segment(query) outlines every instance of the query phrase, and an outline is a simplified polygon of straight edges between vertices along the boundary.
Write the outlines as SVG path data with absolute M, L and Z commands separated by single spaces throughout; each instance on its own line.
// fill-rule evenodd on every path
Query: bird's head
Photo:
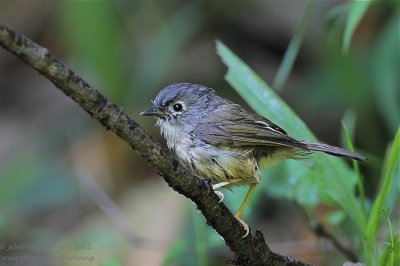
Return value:
M 214 95 L 214 90 L 210 88 L 201 85 L 188 83 L 176 83 L 163 88 L 152 102 L 153 106 L 141 112 L 140 115 L 157 117 L 157 125 L 160 126 L 166 125 L 171 126 L 178 127 L 184 131 L 190 130 L 196 125 L 198 121 L 208 113 L 210 109 L 210 102 Z

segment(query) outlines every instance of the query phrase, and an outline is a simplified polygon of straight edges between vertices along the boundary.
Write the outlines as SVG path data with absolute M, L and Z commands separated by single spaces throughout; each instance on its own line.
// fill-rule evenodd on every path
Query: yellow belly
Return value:
M 211 146 L 201 146 L 192 148 L 185 151 L 179 149 L 178 155 L 186 167 L 200 178 L 209 178 L 214 184 L 224 182 L 235 179 L 239 179 L 242 180 L 231 185 L 238 186 L 259 183 L 261 174 L 254 158 L 251 150 L 239 150 L 223 149 Z

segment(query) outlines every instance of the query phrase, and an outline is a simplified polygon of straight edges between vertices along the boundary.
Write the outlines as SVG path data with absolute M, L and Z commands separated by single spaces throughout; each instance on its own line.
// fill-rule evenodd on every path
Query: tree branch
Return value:
M 112 103 L 96 89 L 49 52 L 46 48 L 40 46 L 0 21 L 0 46 L 12 53 L 46 77 L 68 96 L 76 102 L 93 117 L 127 143 L 135 150 L 163 177 L 170 187 L 196 203 L 198 208 L 207 219 L 207 223 L 215 229 L 224 239 L 226 244 L 236 254 L 233 263 L 240 265 L 310 265 L 272 252 L 268 247 L 261 232 L 257 230 L 255 235 L 242 238 L 244 231 L 241 225 L 233 216 L 223 203 L 218 203 L 219 199 L 213 191 L 208 182 L 197 178 L 180 165 L 175 156 L 165 149 L 150 136 L 133 120 L 129 117 L 118 107 Z

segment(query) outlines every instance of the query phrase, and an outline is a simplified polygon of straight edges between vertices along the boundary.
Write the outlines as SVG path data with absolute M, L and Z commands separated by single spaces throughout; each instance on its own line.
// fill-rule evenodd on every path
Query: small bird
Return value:
M 261 172 L 259 167 L 270 167 L 283 159 L 302 159 L 311 151 L 318 151 L 337 156 L 348 157 L 358 160 L 365 160 L 364 156 L 338 147 L 306 141 L 298 140 L 291 137 L 281 128 L 266 118 L 247 111 L 239 105 L 217 95 L 214 90 L 203 85 L 187 83 L 176 83 L 163 88 L 152 102 L 153 106 L 141 112 L 140 115 L 147 116 L 153 116 L 157 118 L 156 124 L 159 128 L 170 149 L 174 150 L 181 163 L 190 171 L 198 177 L 204 179 L 210 179 L 214 190 L 222 201 L 223 193 L 215 190 L 223 187 L 229 189 L 235 186 L 249 186 L 248 191 L 240 207 L 234 216 L 242 225 L 246 232 L 243 238 L 249 234 L 249 226 L 240 218 L 256 185 L 260 183 Z

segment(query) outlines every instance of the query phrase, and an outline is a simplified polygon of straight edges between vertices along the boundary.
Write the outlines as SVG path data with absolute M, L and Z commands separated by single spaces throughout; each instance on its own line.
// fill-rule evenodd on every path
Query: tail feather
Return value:
M 345 157 L 349 157 L 361 161 L 366 159 L 366 157 L 354 152 L 348 151 L 342 148 L 325 144 L 310 142 L 306 141 L 302 141 L 301 143 L 306 145 L 308 149 L 308 150 L 315 151 L 320 151 L 331 155 Z

